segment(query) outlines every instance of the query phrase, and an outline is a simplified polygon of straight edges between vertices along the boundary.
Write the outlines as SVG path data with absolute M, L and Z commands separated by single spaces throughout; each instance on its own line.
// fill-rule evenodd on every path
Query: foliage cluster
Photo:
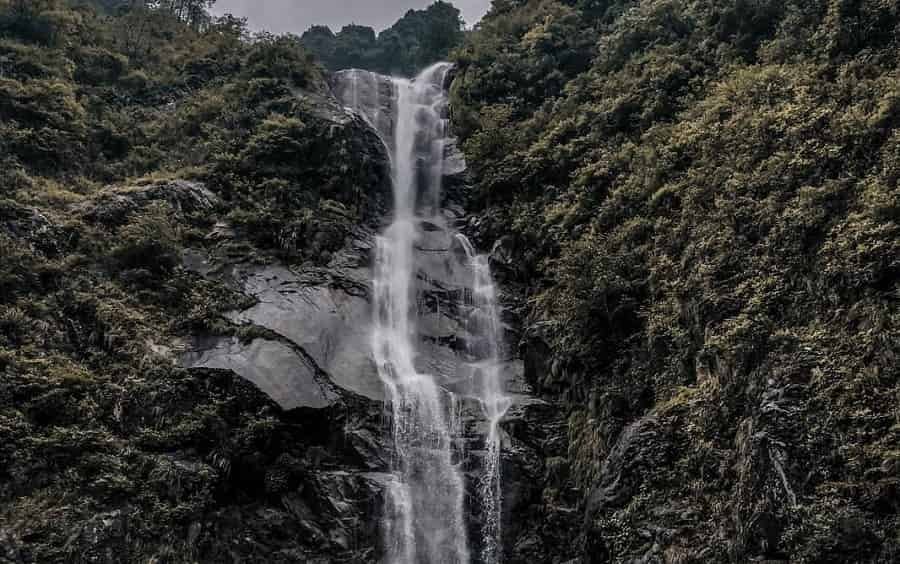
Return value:
M 366 216 L 385 177 L 382 146 L 364 126 L 328 102 L 323 74 L 295 37 L 249 36 L 245 21 L 227 17 L 213 21 L 196 1 L 137 2 L 109 0 L 0 0 L 0 562 L 114 562 L 279 561 L 277 556 L 262 553 L 241 527 L 253 525 L 255 538 L 276 531 L 269 546 L 283 546 L 286 503 L 265 491 L 276 465 L 295 492 L 306 473 L 305 449 L 318 438 L 300 416 L 286 417 L 254 387 L 222 373 L 191 374 L 172 364 L 180 339 L 204 330 L 235 331 L 221 316 L 243 297 L 224 285 L 202 279 L 181 267 L 184 248 L 209 245 L 218 221 L 246 232 L 246 261 L 273 251 L 289 261 L 327 260 L 328 251 L 342 244 L 347 231 Z M 145 196 L 157 185 L 177 190 L 183 177 L 201 181 L 213 192 L 201 210 L 178 204 L 191 194 L 174 192 L 168 197 Z M 295 547 L 307 542 L 297 533 Z
M 701 560 L 890 561 L 898 554 L 897 509 L 888 492 L 897 487 L 896 445 L 900 412 L 897 360 L 900 350 L 900 14 L 896 3 L 867 0 L 716 2 L 685 0 L 500 0 L 456 55 L 460 67 L 453 91 L 455 119 L 478 182 L 471 207 L 484 210 L 485 240 L 510 235 L 524 260 L 518 277 L 532 288 L 532 318 L 550 323 L 559 386 L 572 401 L 571 462 L 578 485 L 587 492 L 602 485 L 609 457 L 629 426 L 647 417 L 664 417 L 679 430 L 656 440 L 677 453 L 669 466 L 633 469 L 644 481 L 641 492 L 616 505 L 585 505 L 594 513 L 582 545 L 591 562 L 628 561 L 646 556 L 655 543 L 671 562 L 686 554 L 705 554 Z M 672 538 L 641 533 L 670 519 L 680 528 Z M 696 513 L 678 514 L 677 504 L 688 504 Z
M 249 35 L 245 21 L 228 16 L 213 21 L 203 9 L 209 2 L 104 3 L 45 1 L 25 4 L 4 0 L 0 2 L 0 153 L 3 164 L 0 193 L 34 198 L 51 184 L 71 191 L 148 175 L 180 175 L 203 180 L 221 195 L 258 241 L 298 258 L 318 257 L 325 248 L 302 252 L 295 240 L 314 240 L 321 230 L 332 245 L 369 204 L 361 189 L 381 174 L 377 158 L 350 168 L 343 154 L 364 155 L 372 141 L 351 125 L 333 128 L 334 119 L 342 119 L 340 107 L 325 116 L 327 85 L 311 54 L 293 36 Z M 346 210 L 344 215 L 318 213 L 323 200 L 339 202 Z
M 313 26 L 301 36 L 301 43 L 309 50 L 331 71 L 353 68 L 359 68 L 387 74 L 414 76 L 418 71 L 432 63 L 446 59 L 452 49 L 460 45 L 464 37 L 463 24 L 459 10 L 450 3 L 440 0 L 422 10 L 411 10 L 391 27 L 377 34 L 371 27 L 349 24 L 336 33 L 326 26 Z

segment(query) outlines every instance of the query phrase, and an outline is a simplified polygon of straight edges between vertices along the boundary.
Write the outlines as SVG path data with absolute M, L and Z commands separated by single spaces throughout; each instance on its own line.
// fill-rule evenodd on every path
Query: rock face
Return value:
M 256 336 L 249 338 L 200 335 L 190 341 L 180 360 L 183 366 L 196 370 L 230 371 L 247 380 L 279 405 L 285 418 L 300 417 L 317 422 L 310 430 L 316 437 L 301 463 L 280 458 L 275 467 L 264 470 L 277 482 L 285 512 L 261 513 L 250 522 L 260 525 L 251 543 L 241 547 L 239 553 L 268 554 L 275 562 L 378 562 L 381 546 L 379 523 L 391 451 L 383 427 L 383 391 L 368 353 L 368 324 L 371 314 L 368 293 L 369 261 L 372 233 L 361 226 L 325 267 L 312 266 L 293 268 L 272 259 L 267 265 L 230 255 L 228 249 L 240 239 L 228 226 L 217 225 L 212 247 L 185 252 L 184 267 L 243 294 L 249 306 L 227 313 L 226 319 L 240 334 Z M 302 536 L 304 549 L 272 535 L 279 527 Z M 237 514 L 219 516 L 235 535 L 246 530 Z M 209 555 L 209 562 L 233 558 L 233 553 L 218 549 Z
M 132 214 L 143 209 L 153 202 L 166 202 L 178 213 L 191 214 L 208 211 L 219 204 L 219 198 L 200 183 L 183 180 L 170 181 L 107 189 L 96 198 L 84 204 L 76 206 L 76 210 L 87 220 L 110 226 L 123 225 Z
M 339 100 L 345 100 L 350 102 L 349 109 L 359 113 L 379 134 L 381 138 L 387 140 L 391 139 L 394 126 L 395 113 L 394 102 L 394 84 L 390 77 L 358 69 L 349 69 L 337 72 L 332 75 L 330 83 L 335 97 Z
M 182 361 L 185 367 L 231 370 L 253 383 L 285 410 L 300 408 L 320 409 L 332 405 L 337 397 L 327 383 L 319 382 L 315 368 L 287 344 L 258 338 L 246 344 L 236 337 L 225 338 L 198 340 L 193 351 L 186 354 Z
M 326 267 L 291 268 L 276 262 L 264 266 L 235 259 L 213 249 L 188 251 L 183 264 L 198 274 L 241 292 L 251 305 L 227 314 L 227 319 L 243 332 L 257 338 L 199 336 L 190 342 L 180 361 L 188 368 L 232 371 L 252 383 L 287 411 L 299 409 L 320 411 L 325 418 L 331 417 L 332 409 L 350 400 L 370 418 L 381 417 L 385 394 L 370 354 L 371 316 L 371 232 L 361 227 Z M 451 225 L 465 225 L 465 218 L 449 211 L 443 224 L 428 226 L 418 248 L 421 268 L 415 281 L 422 299 L 421 338 L 426 344 L 419 369 L 435 375 L 443 387 L 465 398 L 478 384 L 460 361 L 461 351 L 477 337 L 468 332 L 465 287 L 469 273 Z M 558 451 L 562 435 L 561 416 L 548 403 L 528 398 L 530 388 L 523 380 L 523 362 L 513 356 L 507 360 L 503 369 L 506 390 L 519 398 L 503 435 L 504 513 L 510 554 L 523 553 L 517 561 L 528 562 L 538 549 L 517 549 L 520 533 L 539 539 L 542 533 L 525 528 L 518 515 L 540 498 L 547 472 L 544 461 L 547 449 Z M 391 456 L 386 425 L 378 429 L 352 430 L 338 440 L 350 444 L 366 471 L 384 471 Z M 484 428 L 479 405 L 463 404 L 467 460 L 463 462 L 472 484 L 478 483 L 482 464 Z M 347 475 L 343 488 L 350 488 L 350 496 L 381 499 L 384 480 L 353 477 L 352 466 L 337 465 Z M 380 542 L 377 526 L 356 542 L 374 549 Z M 214 240 L 227 249 L 229 230 L 218 225 Z M 308 516 L 309 529 L 325 535 L 319 517 Z M 470 516 L 471 535 L 478 535 L 482 515 Z M 505 331 L 514 341 L 517 329 L 511 326 Z
M 48 256 L 56 256 L 77 243 L 78 233 L 57 225 L 37 209 L 31 207 L 19 205 L 9 200 L 0 201 L 0 233 Z
M 49 262 L 24 285 L 46 288 L 48 298 L 23 308 L 0 308 L 0 335 L 18 348 L 21 333 L 35 333 L 29 347 L 65 351 L 58 366 L 44 361 L 18 364 L 0 355 L 0 404 L 14 408 L 0 419 L 0 562 L 60 562 L 77 555 L 80 561 L 102 563 L 162 561 L 277 563 L 381 562 L 384 550 L 381 525 L 393 453 L 384 389 L 371 358 L 373 250 L 387 198 L 382 174 L 363 187 L 362 222 L 346 230 L 344 217 L 325 246 L 316 240 L 300 242 L 314 256 L 281 254 L 259 242 L 244 226 L 229 222 L 227 200 L 196 181 L 170 180 L 105 188 L 89 200 L 68 207 L 77 229 L 31 207 L 0 201 L 0 237 Z M 572 552 L 561 530 L 574 530 L 565 457 L 566 415 L 552 403 L 532 397 L 535 386 L 523 377 L 530 362 L 516 346 L 522 340 L 518 309 L 510 291 L 505 296 L 502 328 L 508 344 L 500 374 L 514 403 L 499 433 L 502 446 L 502 539 L 506 562 L 564 562 Z M 471 227 L 462 204 L 467 188 L 465 161 L 452 141 L 444 157 L 444 213 L 420 225 L 415 283 L 420 313 L 418 366 L 460 397 L 459 465 L 473 497 L 489 456 L 483 410 L 471 397 L 479 376 L 459 361 L 463 351 L 485 347 L 473 326 L 468 257 L 456 234 Z M 87 232 L 114 247 L 121 229 L 160 204 L 189 243 L 180 264 L 152 277 L 101 262 L 55 260 L 79 248 L 78 235 Z M 358 130 L 361 136 L 362 160 L 386 166 L 385 147 L 359 116 L 330 101 L 310 100 L 321 118 L 344 130 L 336 145 Z M 474 503 L 466 518 L 470 538 L 477 539 L 487 518 Z M 52 324 L 29 321 L 31 311 L 53 312 Z M 102 362 L 112 365 L 102 378 L 93 378 L 89 369 Z
M 272 259 L 252 260 L 229 251 L 240 242 L 240 235 L 226 224 L 217 225 L 206 239 L 208 246 L 185 252 L 184 267 L 243 295 L 242 305 L 225 316 L 235 336 L 198 335 L 189 342 L 180 360 L 183 366 L 196 370 L 230 371 L 249 381 L 286 411 L 315 413 L 331 427 L 331 418 L 351 404 L 365 422 L 384 418 L 385 392 L 371 355 L 374 230 L 369 222 L 357 227 L 325 265 L 290 266 Z M 564 414 L 554 405 L 532 397 L 532 386 L 525 379 L 526 363 L 516 351 L 521 332 L 517 315 L 505 309 L 503 332 L 509 345 L 501 371 L 505 390 L 515 403 L 502 427 L 502 543 L 507 562 L 564 562 L 573 553 L 559 529 L 574 530 L 576 516 L 570 505 L 568 475 L 564 464 L 566 427 Z M 439 385 L 463 399 L 460 405 L 464 470 L 474 499 L 486 456 L 484 417 L 478 404 L 467 400 L 481 384 L 468 364 L 461 361 L 464 351 L 478 349 L 480 336 L 469 330 L 473 311 L 466 300 L 472 274 L 466 252 L 455 235 L 469 224 L 460 203 L 466 190 L 465 162 L 454 143 L 449 143 L 445 163 L 444 213 L 424 223 L 415 250 L 417 270 L 414 286 L 419 300 L 420 353 L 416 369 L 434 376 Z M 345 426 L 329 440 L 349 451 L 336 456 L 334 446 L 325 447 L 321 455 L 336 462 L 333 471 L 320 468 L 309 474 L 320 502 L 315 509 L 294 496 L 284 501 L 312 539 L 330 539 L 333 545 L 363 562 L 377 562 L 381 553 L 380 507 L 389 475 L 385 474 L 391 459 L 390 431 L 385 421 L 378 429 L 369 424 Z M 391 115 L 389 84 L 362 80 L 351 74 L 335 80 L 337 88 L 347 88 L 356 80 L 356 96 L 368 100 L 365 106 L 377 108 L 364 117 L 373 127 L 392 127 L 385 117 Z M 484 516 L 473 503 L 468 520 L 469 534 L 477 548 Z M 495 260 L 511 260 L 499 241 L 494 249 Z M 373 500 L 364 506 L 347 502 L 348 498 Z M 333 524 L 355 522 L 353 533 Z
M 328 384 L 375 401 L 383 400 L 382 387 L 368 352 L 369 320 L 371 314 L 366 277 L 367 268 L 358 266 L 368 260 L 368 245 L 371 235 L 361 228 L 348 247 L 337 254 L 328 267 L 303 269 L 296 272 L 281 264 L 260 265 L 236 262 L 191 250 L 185 256 L 185 265 L 199 273 L 240 290 L 254 304 L 246 309 L 233 311 L 227 315 L 229 320 L 245 329 L 270 332 L 294 348 L 309 374 L 320 375 Z M 200 338 L 183 360 L 189 366 L 204 357 L 209 343 Z M 267 353 L 280 354 L 280 349 L 268 348 L 257 359 L 269 365 L 278 365 Z M 246 344 L 242 354 L 248 358 L 253 357 Z M 236 351 L 242 347 L 231 342 L 229 350 Z

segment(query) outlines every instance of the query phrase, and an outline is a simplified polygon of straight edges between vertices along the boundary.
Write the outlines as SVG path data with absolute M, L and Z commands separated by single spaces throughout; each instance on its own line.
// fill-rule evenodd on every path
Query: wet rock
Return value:
M 640 419 L 626 427 L 602 465 L 597 483 L 588 497 L 586 508 L 586 513 L 589 519 L 602 512 L 621 507 L 635 494 L 645 473 L 641 470 L 655 468 L 671 459 L 666 454 L 665 431 L 659 417 L 649 416 Z
M 184 180 L 174 180 L 143 185 L 108 188 L 93 200 L 75 206 L 75 211 L 89 221 L 111 226 L 123 225 L 132 214 L 145 208 L 152 202 L 167 202 L 177 212 L 189 215 L 210 210 L 219 204 L 219 198 L 201 183 Z
M 582 518 L 577 509 L 577 494 L 570 480 L 566 460 L 568 445 L 566 415 L 559 405 L 522 395 L 509 411 L 503 425 L 509 436 L 509 445 L 503 445 L 504 542 L 506 549 L 506 563 L 563 562 L 576 556 L 575 537 L 578 533 Z
M 490 255 L 491 266 L 497 270 L 502 270 L 507 272 L 514 273 L 518 270 L 516 255 L 513 238 L 510 236 L 504 236 L 497 240 L 492 247 Z
M 531 446 L 542 453 L 542 458 L 548 458 L 566 456 L 568 447 L 566 415 L 559 405 L 525 395 L 515 396 L 515 401 L 504 419 L 503 426 L 513 438 Z
M 383 387 L 370 354 L 371 312 L 369 281 L 371 277 L 370 258 L 373 234 L 360 226 L 324 267 L 307 267 L 292 269 L 278 262 L 262 265 L 244 262 L 242 256 L 232 256 L 221 249 L 210 251 L 194 249 L 183 253 L 183 265 L 190 270 L 245 294 L 252 306 L 228 313 L 227 318 L 237 325 L 267 330 L 277 334 L 297 348 L 331 383 L 347 391 L 378 401 L 383 400 Z
M 312 116 L 332 123 L 336 125 L 343 126 L 351 123 L 354 119 L 331 93 L 324 92 L 320 93 L 302 89 L 294 89 L 294 95 L 301 100 L 307 103 L 305 108 Z
M 388 467 L 389 459 L 389 451 L 386 447 L 383 435 L 374 434 L 371 429 L 351 427 L 344 429 L 345 433 L 346 448 L 355 454 L 359 463 L 369 470 L 380 470 Z
M 526 331 L 520 345 L 520 352 L 524 360 L 524 369 L 525 379 L 538 395 L 556 392 L 558 388 L 555 384 L 555 379 L 552 368 L 554 359 L 552 350 L 548 342 L 548 333 L 551 328 L 549 323 L 531 325 Z
M 672 465 L 673 431 L 671 421 L 663 417 L 648 414 L 626 426 L 605 458 L 586 498 L 583 523 L 585 534 L 582 555 L 585 564 L 599 564 L 619 559 L 631 562 L 665 562 L 662 546 L 668 545 L 679 533 L 678 523 L 686 519 L 693 521 L 693 508 L 686 505 L 680 500 L 654 507 L 651 513 L 642 512 L 622 522 L 632 502 L 656 476 Z M 630 544 L 622 552 L 616 552 L 604 527 L 617 527 L 620 523 L 629 530 Z
M 384 500 L 385 477 L 377 473 L 338 471 L 320 472 L 313 473 L 300 491 L 284 497 L 284 504 L 299 522 L 313 544 L 319 544 L 321 548 L 316 552 L 320 555 L 327 550 L 336 553 L 347 553 L 353 551 L 370 552 L 378 543 L 380 517 Z
M 282 266 L 272 265 L 254 269 L 241 275 L 241 283 L 246 294 L 257 300 L 257 304 L 248 309 L 230 314 L 230 319 L 239 324 L 253 324 L 276 332 L 300 347 L 335 384 L 345 389 L 376 400 L 383 399 L 383 390 L 369 352 L 371 306 L 366 296 L 367 290 L 359 279 L 348 278 L 333 271 L 324 272 L 324 279 L 299 275 Z
M 295 562 L 330 564 L 336 562 L 378 562 L 377 547 L 379 543 L 378 519 L 383 502 L 383 488 L 377 475 L 353 471 L 325 471 L 317 469 L 295 490 L 280 496 L 276 506 L 245 506 L 224 511 L 213 520 L 217 528 L 207 532 L 202 544 L 206 562 L 286 563 Z
M 233 337 L 225 338 L 197 339 L 191 350 L 183 355 L 182 364 L 187 367 L 230 370 L 253 383 L 286 410 L 301 408 L 319 409 L 330 406 L 338 399 L 338 395 L 325 383 L 320 382 L 314 368 L 286 344 L 260 339 L 256 339 L 246 344 Z
M 451 138 L 444 144 L 444 159 L 443 174 L 447 177 L 458 177 L 466 173 L 468 169 L 464 154 L 459 147 L 458 142 L 455 138 Z
M 345 110 L 356 112 L 364 118 L 366 122 L 378 132 L 382 139 L 391 139 L 394 125 L 395 110 L 394 105 L 394 85 L 390 77 L 358 69 L 350 69 L 334 73 L 331 80 L 332 93 L 339 100 L 344 100 L 348 106 Z
M 25 244 L 34 250 L 51 257 L 56 256 L 77 243 L 77 232 L 57 225 L 35 208 L 27 206 L 23 206 L 9 200 L 2 200 L 0 204 L 0 233 Z

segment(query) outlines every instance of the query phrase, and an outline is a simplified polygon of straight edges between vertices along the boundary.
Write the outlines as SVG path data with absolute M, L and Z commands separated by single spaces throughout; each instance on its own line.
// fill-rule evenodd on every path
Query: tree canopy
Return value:
M 499 0 L 457 54 L 459 69 L 453 88 L 454 117 L 476 180 L 471 209 L 482 209 L 483 240 L 503 239 L 521 260 L 510 275 L 529 290 L 528 318 L 548 335 L 554 357 L 536 377 L 547 392 L 570 400 L 570 468 L 578 491 L 598 490 L 597 499 L 583 501 L 588 517 L 581 550 L 587 562 L 654 560 L 645 550 L 656 543 L 660 560 L 679 562 L 685 553 L 716 562 L 780 559 L 802 562 L 890 560 L 898 550 L 897 521 L 854 494 L 867 488 L 897 439 L 898 404 L 896 359 L 900 353 L 900 187 L 900 15 L 896 1 Z M 670 454 L 662 465 L 645 466 L 652 452 L 623 453 L 626 428 L 653 420 L 664 425 L 645 448 Z M 611 456 L 641 482 L 624 498 L 604 504 L 601 477 Z M 666 522 L 672 499 L 689 500 L 693 517 Z M 868 533 L 853 536 L 842 529 L 849 518 Z M 653 536 L 658 527 L 678 529 L 676 537 Z
M 387 74 L 398 74 L 410 76 L 430 64 L 447 58 L 451 50 L 461 44 L 464 34 L 460 11 L 450 3 L 439 0 L 423 10 L 410 10 L 390 28 L 378 34 L 370 27 L 355 25 L 344 26 L 337 34 L 324 26 L 314 26 L 302 35 L 301 43 L 314 54 L 331 71 L 351 68 L 359 68 Z

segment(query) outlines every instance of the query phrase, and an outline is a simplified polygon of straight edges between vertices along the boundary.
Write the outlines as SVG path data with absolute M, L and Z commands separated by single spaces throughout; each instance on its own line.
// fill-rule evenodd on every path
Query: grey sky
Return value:
M 336 31 L 346 24 L 353 23 L 371 26 L 379 31 L 391 25 L 410 9 L 422 9 L 434 0 L 249 0 L 218 0 L 212 11 L 217 15 L 228 13 L 247 18 L 252 30 L 266 30 L 275 33 L 293 33 L 300 34 L 314 24 L 327 25 Z M 470 26 L 476 23 L 490 7 L 490 0 L 450 0 L 462 11 L 464 20 Z

